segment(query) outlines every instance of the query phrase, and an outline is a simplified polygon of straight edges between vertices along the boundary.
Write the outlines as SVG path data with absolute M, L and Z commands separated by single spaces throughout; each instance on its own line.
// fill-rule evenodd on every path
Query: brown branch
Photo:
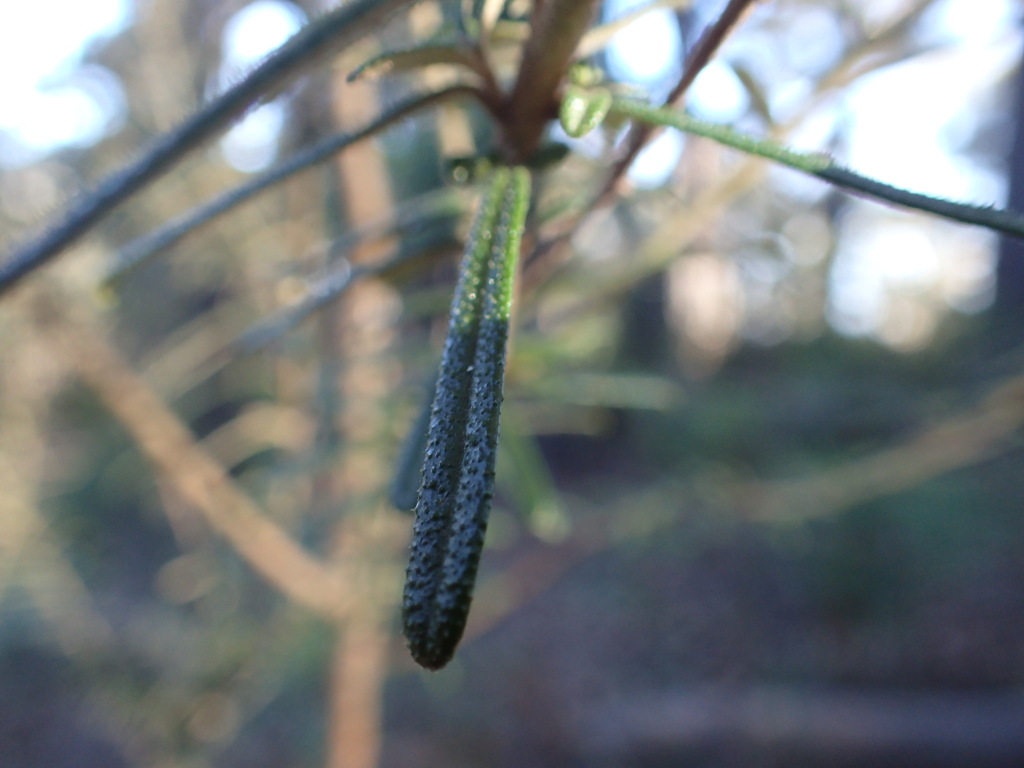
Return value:
M 354 499 L 344 519 L 332 530 L 331 559 L 354 587 L 352 610 L 346 620 L 338 624 L 330 667 L 326 718 L 327 742 L 324 764 L 328 768 L 373 768 L 378 765 L 383 744 L 382 701 L 393 615 L 400 590 L 400 556 L 407 538 L 408 522 L 379 507 L 387 470 L 381 450 L 388 390 L 380 382 L 394 380 L 395 319 L 389 308 L 394 300 L 392 287 L 372 282 L 356 284 L 344 304 L 334 304 L 320 320 L 318 338 L 321 376 L 331 384 L 321 387 L 316 407 L 321 420 L 322 440 L 336 440 L 342 447 L 336 464 L 314 475 L 315 493 L 320 505 L 335 504 L 338 497 Z M 340 155 L 336 161 L 336 183 L 342 191 L 343 219 L 354 229 L 371 226 L 383 210 L 394 211 L 394 195 L 384 159 L 377 150 L 365 144 L 357 152 Z M 359 101 L 339 99 L 332 110 L 339 127 L 364 122 L 381 96 L 370 82 Z M 363 264 L 377 252 L 372 244 L 364 243 L 349 258 Z
M 730 33 L 750 8 L 754 0 L 731 0 L 716 21 L 706 29 L 687 58 L 682 75 L 663 103 L 665 107 L 673 106 L 683 97 L 698 75 L 706 66 Z M 627 143 L 627 148 L 620 159 L 613 166 L 591 208 L 603 206 L 615 195 L 619 182 L 642 149 L 656 133 L 656 129 L 649 125 L 637 123 L 632 127 Z
M 536 10 L 529 38 L 524 46 L 517 79 L 505 107 L 503 124 L 507 149 L 513 156 L 511 160 L 521 162 L 533 154 L 548 123 L 556 114 L 557 106 L 556 93 L 565 76 L 579 41 L 591 24 L 597 5 L 596 0 L 550 0 Z
M 345 519 L 336 531 L 332 559 L 355 587 L 352 610 L 346 620 L 338 624 L 329 675 L 329 699 L 327 712 L 328 744 L 325 765 L 329 768 L 373 768 L 379 764 L 384 735 L 382 716 L 384 683 L 390 670 L 388 664 L 393 644 L 393 621 L 401 591 L 409 525 L 407 519 L 386 508 L 377 492 L 378 503 Z M 385 460 L 375 448 L 366 447 L 367 456 L 381 464 Z
M 289 598 L 328 619 L 337 620 L 346 617 L 351 600 L 349 591 L 336 571 L 308 554 L 282 529 L 260 512 L 254 502 L 235 485 L 222 466 L 196 443 L 194 436 L 164 402 L 81 313 L 72 317 L 58 309 L 58 322 L 50 326 L 51 336 L 63 359 L 69 360 L 85 383 L 92 388 L 112 413 L 125 427 L 149 460 L 183 498 L 200 510 L 205 518 L 260 575 Z

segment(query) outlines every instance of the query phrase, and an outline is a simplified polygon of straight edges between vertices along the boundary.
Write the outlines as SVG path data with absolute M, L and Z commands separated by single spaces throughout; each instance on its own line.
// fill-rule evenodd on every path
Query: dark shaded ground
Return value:
M 820 521 L 783 527 L 691 521 L 587 559 L 536 601 L 463 650 L 452 671 L 404 675 L 388 688 L 386 766 L 714 766 L 989 766 L 1024 766 L 1024 534 L 1016 492 L 1021 457 L 1012 453 L 985 465 L 949 475 L 918 488 Z
M 630 522 L 668 516 L 679 521 L 644 536 L 626 537 L 566 566 L 562 551 L 522 535 L 514 546 L 485 553 L 483 582 L 531 551 L 562 574 L 553 585 L 463 646 L 449 669 L 435 674 L 412 672 L 403 653 L 385 695 L 385 768 L 545 766 L 700 766 L 710 768 L 816 768 L 834 766 L 1018 768 L 1024 764 L 1024 531 L 1021 521 L 1020 450 L 829 517 L 799 524 L 753 526 L 697 490 L 680 498 L 650 494 L 665 477 L 694 478 L 716 464 L 770 476 L 795 463 L 841 461 L 849 446 L 888 445 L 931 407 L 927 393 L 939 361 L 900 369 L 890 361 L 863 367 L 843 352 L 838 363 L 770 368 L 752 364 L 701 394 L 687 413 L 618 418 L 604 438 L 560 437 L 543 441 L 578 531 L 598 516 Z M 126 760 L 95 716 L 89 694 L 106 686 L 169 684 L 175 669 L 158 670 L 144 657 L 119 656 L 105 669 L 79 669 L 42 645 L 27 651 L 19 638 L 45 636 L 17 606 L 15 592 L 7 594 L 0 671 L 0 759 L 2 768 L 118 767 Z M 306 631 L 281 661 L 284 684 L 231 741 L 196 759 L 248 768 L 319 765 L 322 760 L 327 642 Z M 166 528 L 111 501 L 69 497 L 61 503 L 93 510 L 92 529 L 80 529 L 75 548 L 108 616 L 145 616 L 157 566 L 175 553 Z M 211 623 L 210 634 L 230 642 L 231 622 L 245 623 L 267 609 L 262 586 L 248 598 L 257 602 Z M 189 622 L 190 612 L 166 607 L 169 632 Z M 239 583 L 253 580 L 244 568 L 236 567 Z M 231 666 L 213 674 L 231 680 Z M 95 517 L 104 509 L 116 526 Z

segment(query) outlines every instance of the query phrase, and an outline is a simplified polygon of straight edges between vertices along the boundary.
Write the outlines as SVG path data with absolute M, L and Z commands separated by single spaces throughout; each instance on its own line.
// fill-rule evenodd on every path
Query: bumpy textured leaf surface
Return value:
M 529 197 L 529 172 L 524 169 L 497 168 L 492 175 L 490 188 L 471 231 L 455 296 L 432 410 L 403 603 L 404 630 L 413 657 L 423 666 L 437 670 L 450 660 L 465 628 L 484 539 L 494 483 L 494 472 L 513 281 Z

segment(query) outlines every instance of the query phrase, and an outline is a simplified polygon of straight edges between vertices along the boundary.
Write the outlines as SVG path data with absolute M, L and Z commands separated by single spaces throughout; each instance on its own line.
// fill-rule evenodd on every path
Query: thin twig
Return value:
M 664 101 L 664 107 L 673 106 L 683 97 L 698 75 L 707 65 L 732 30 L 755 0 L 731 0 L 716 21 L 706 29 L 687 58 L 681 77 Z M 608 174 L 600 191 L 590 209 L 604 206 L 614 194 L 617 185 L 642 149 L 655 134 L 655 129 L 649 126 L 638 124 L 631 129 L 627 142 L 627 148 Z

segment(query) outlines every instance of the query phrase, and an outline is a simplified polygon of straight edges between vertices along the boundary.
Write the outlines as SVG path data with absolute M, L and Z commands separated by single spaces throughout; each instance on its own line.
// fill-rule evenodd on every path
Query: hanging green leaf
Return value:
M 527 169 L 499 167 L 492 173 L 488 190 L 472 229 L 461 266 L 432 409 L 403 603 L 404 630 L 413 658 L 426 668 L 439 669 L 449 661 L 464 631 L 486 528 L 494 482 L 494 471 L 513 283 L 529 198 L 530 178 Z

